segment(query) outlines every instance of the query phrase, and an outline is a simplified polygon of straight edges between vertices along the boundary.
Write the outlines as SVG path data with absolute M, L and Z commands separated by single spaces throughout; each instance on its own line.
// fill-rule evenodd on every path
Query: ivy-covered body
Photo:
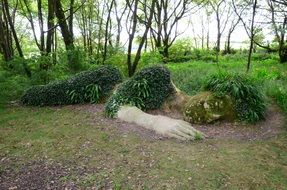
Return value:
M 131 78 L 126 81 L 119 86 L 114 93 L 110 98 L 106 104 L 105 109 L 106 114 L 111 117 L 115 116 L 120 106 L 125 105 L 132 105 L 137 107 L 143 110 L 147 110 L 160 108 L 163 103 L 171 94 L 175 92 L 175 90 L 171 82 L 170 73 L 165 67 L 161 66 L 154 66 L 145 68 L 138 72 Z
M 27 90 L 23 96 L 22 95 L 21 101 L 24 105 L 41 106 L 66 105 L 71 104 L 89 102 L 95 102 L 102 98 L 107 97 L 111 92 L 116 84 L 120 83 L 122 81 L 122 77 L 118 69 L 114 67 L 110 66 L 102 66 L 94 70 L 82 72 L 66 80 L 58 81 L 53 82 L 46 85 L 34 86 Z

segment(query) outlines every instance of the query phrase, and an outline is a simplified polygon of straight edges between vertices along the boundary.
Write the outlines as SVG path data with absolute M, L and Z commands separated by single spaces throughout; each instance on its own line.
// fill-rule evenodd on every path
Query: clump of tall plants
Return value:
M 221 94 L 225 94 L 230 96 L 233 100 L 238 119 L 244 121 L 253 123 L 258 121 L 264 119 L 266 107 L 264 100 L 263 94 L 258 88 L 258 87 L 248 76 L 244 75 L 235 74 L 229 73 L 222 73 L 216 74 L 208 78 L 204 86 L 204 90 L 209 90 Z

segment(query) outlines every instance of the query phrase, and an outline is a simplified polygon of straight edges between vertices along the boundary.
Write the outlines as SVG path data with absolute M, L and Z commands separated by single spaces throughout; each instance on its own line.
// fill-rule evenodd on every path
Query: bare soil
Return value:
M 138 136 L 147 139 L 154 140 L 158 140 L 169 139 L 167 138 L 155 133 L 154 131 L 144 128 L 135 124 L 122 121 L 118 119 L 113 118 L 109 118 L 104 115 L 104 104 L 86 104 L 84 105 L 68 106 L 72 109 L 76 111 L 83 111 L 89 113 L 93 115 L 92 124 L 101 126 L 105 126 L 105 130 L 108 130 L 115 129 L 124 134 L 132 133 L 138 135 Z
M 266 119 L 255 124 L 249 124 L 241 122 L 230 122 L 218 121 L 214 123 L 210 124 L 200 125 L 196 124 L 192 124 L 192 126 L 202 132 L 206 135 L 207 139 L 231 139 L 252 141 L 253 140 L 267 139 L 275 136 L 279 134 L 284 131 L 285 118 L 281 111 L 279 107 L 274 105 L 269 106 L 266 113 Z M 106 126 L 113 126 L 122 133 L 134 133 L 143 138 L 146 138 L 154 140 L 163 140 L 168 138 L 162 136 L 155 133 L 151 130 L 149 130 L 131 123 L 124 122 L 117 119 L 108 118 L 104 116 L 104 104 L 98 104 L 92 105 L 88 104 L 86 105 L 74 106 L 70 108 L 78 110 L 88 112 L 94 115 L 92 122 Z M 147 113 L 158 115 L 164 115 L 172 118 L 179 119 L 183 119 L 181 113 L 175 112 L 167 112 L 160 110 L 152 110 Z

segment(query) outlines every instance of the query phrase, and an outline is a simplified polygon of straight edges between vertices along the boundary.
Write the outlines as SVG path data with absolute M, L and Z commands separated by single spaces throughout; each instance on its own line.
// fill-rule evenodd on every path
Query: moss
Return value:
M 235 119 L 235 114 L 233 104 L 231 98 L 228 96 L 220 96 L 215 94 L 215 93 L 210 92 L 206 91 L 208 92 L 203 92 L 191 97 L 187 104 L 185 105 L 184 114 L 184 119 L 189 122 L 192 123 L 210 123 L 217 120 L 222 119 L 226 120 L 231 121 Z

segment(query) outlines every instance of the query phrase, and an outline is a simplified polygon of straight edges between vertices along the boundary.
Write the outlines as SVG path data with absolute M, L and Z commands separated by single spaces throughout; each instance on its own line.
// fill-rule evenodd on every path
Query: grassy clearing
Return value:
M 100 187 L 108 183 L 113 187 L 119 187 L 123 189 L 202 189 L 285 189 L 287 185 L 287 144 L 286 133 L 277 138 L 265 141 L 247 142 L 231 140 L 208 140 L 203 142 L 189 143 L 180 143 L 174 140 L 157 141 L 144 139 L 134 134 L 125 135 L 112 128 L 105 130 L 106 126 L 91 124 L 92 115 L 73 110 L 69 107 L 57 108 L 25 108 L 16 106 L 9 108 L 0 117 L 1 128 L 0 139 L 0 157 L 5 159 L 1 165 L 1 173 L 11 167 L 18 170 L 29 161 L 45 160 L 50 163 L 59 163 L 72 169 L 60 179 L 63 183 L 74 182 L 80 187 Z M 80 168 L 88 168 L 84 174 L 79 173 Z

